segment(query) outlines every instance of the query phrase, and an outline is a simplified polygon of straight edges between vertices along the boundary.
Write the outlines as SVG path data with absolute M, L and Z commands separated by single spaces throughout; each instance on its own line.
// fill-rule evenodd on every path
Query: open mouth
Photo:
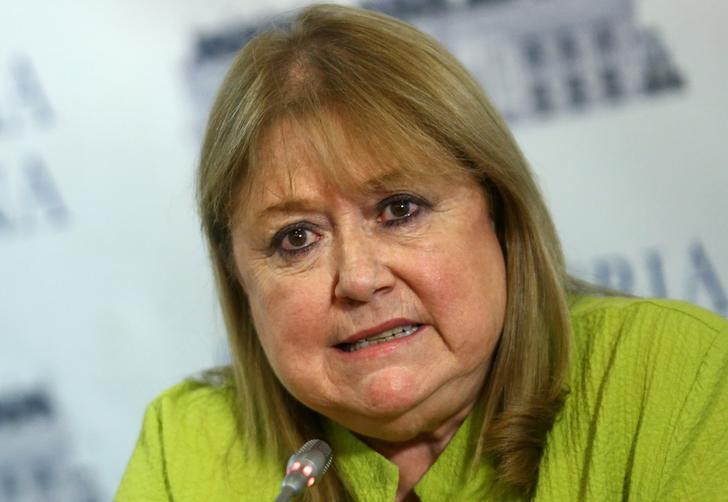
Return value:
M 393 340 L 407 337 L 415 333 L 422 324 L 411 324 L 397 327 L 367 338 L 359 340 L 353 343 L 342 343 L 335 346 L 345 352 L 355 352 L 364 348 Z

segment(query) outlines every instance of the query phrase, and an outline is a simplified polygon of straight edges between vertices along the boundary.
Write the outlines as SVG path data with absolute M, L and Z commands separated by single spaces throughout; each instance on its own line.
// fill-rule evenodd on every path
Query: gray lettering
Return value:
M 655 249 L 648 251 L 645 262 L 645 264 L 652 296 L 662 298 L 668 297 L 665 279 L 663 261 L 661 256 L 658 250 Z
M 700 241 L 696 241 L 689 247 L 689 264 L 690 270 L 687 282 L 687 291 L 686 298 L 690 301 L 695 302 L 697 298 L 701 285 L 710 298 L 714 310 L 718 313 L 724 316 L 728 316 L 728 299 L 717 273 L 711 262 L 703 245 Z
M 614 255 L 609 257 L 597 259 L 594 265 L 595 275 L 595 279 L 598 284 L 605 287 L 621 291 L 625 293 L 632 293 L 634 290 L 634 275 L 633 270 L 627 259 L 620 255 Z
M 33 209 L 41 209 L 46 215 L 51 222 L 57 225 L 62 225 L 66 223 L 68 219 L 68 211 L 65 205 L 58 189 L 50 173 L 43 160 L 37 157 L 30 157 L 24 161 L 24 170 L 27 192 L 27 198 L 26 203 L 31 213 Z

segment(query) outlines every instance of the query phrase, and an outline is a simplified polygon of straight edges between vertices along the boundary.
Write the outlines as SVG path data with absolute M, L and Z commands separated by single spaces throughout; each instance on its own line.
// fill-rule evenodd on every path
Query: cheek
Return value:
M 466 242 L 461 245 L 444 247 L 424 257 L 419 268 L 422 279 L 430 284 L 429 289 L 439 294 L 443 302 L 451 301 L 455 304 L 496 304 L 502 302 L 505 296 L 505 266 L 499 244 L 493 239 L 483 237 L 474 242 Z
M 307 289 L 304 295 L 298 282 L 277 281 L 268 285 L 254 289 L 249 296 L 251 311 L 260 342 L 272 367 L 284 384 L 295 374 L 310 367 L 316 361 L 309 355 L 312 349 L 325 342 L 325 303 L 322 291 Z
M 505 267 L 500 247 L 495 236 L 486 233 L 481 238 L 461 240 L 462 245 L 450 247 L 437 255 L 437 260 L 430 260 L 430 267 L 422 267 L 420 291 L 427 297 L 426 301 L 447 344 L 464 359 L 472 357 L 477 360 L 489 355 L 501 332 L 505 314 L 506 290 Z

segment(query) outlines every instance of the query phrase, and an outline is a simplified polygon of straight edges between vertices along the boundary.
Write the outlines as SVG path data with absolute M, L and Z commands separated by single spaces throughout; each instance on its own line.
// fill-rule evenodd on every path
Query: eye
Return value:
M 306 252 L 320 239 L 320 235 L 306 225 L 298 223 L 281 229 L 272 239 L 271 247 L 273 251 L 285 255 L 295 255 Z
M 417 216 L 423 208 L 427 208 L 428 204 L 423 200 L 410 194 L 398 194 L 383 200 L 378 206 L 379 213 L 378 220 L 386 225 L 396 225 L 404 223 Z

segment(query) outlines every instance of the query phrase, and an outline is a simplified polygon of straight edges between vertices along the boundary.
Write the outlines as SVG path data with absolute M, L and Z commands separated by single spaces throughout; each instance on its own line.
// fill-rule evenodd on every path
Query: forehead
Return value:
M 324 123 L 293 118 L 288 120 L 280 121 L 266 131 L 261 140 L 258 148 L 251 179 L 253 183 L 262 181 L 269 182 L 275 179 L 292 183 L 303 177 L 316 179 L 341 189 L 354 190 L 360 187 L 373 177 L 380 177 L 384 174 L 402 170 L 396 169 L 395 162 L 365 143 L 368 138 L 357 137 L 340 119 L 333 115 L 327 115 Z
M 402 187 L 415 183 L 423 183 L 463 174 L 453 158 L 422 148 L 404 146 L 388 148 L 378 137 L 358 134 L 335 116 L 330 114 L 325 121 L 282 120 L 267 129 L 260 139 L 249 164 L 249 172 L 236 204 L 238 214 L 253 212 L 260 207 L 316 193 L 329 193 L 334 190 L 352 196 Z

